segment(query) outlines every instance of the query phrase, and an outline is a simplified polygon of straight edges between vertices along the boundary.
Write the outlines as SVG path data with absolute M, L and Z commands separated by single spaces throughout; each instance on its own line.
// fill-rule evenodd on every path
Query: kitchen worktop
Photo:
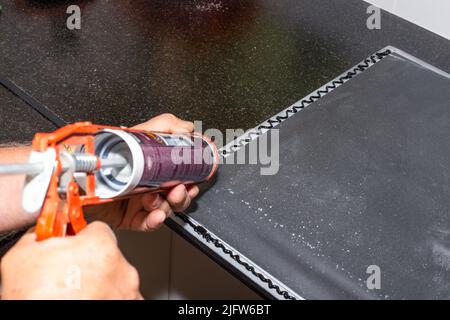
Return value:
M 56 127 L 45 119 L 36 114 L 36 112 L 5 88 L 0 85 L 0 99 L 1 103 L 0 112 L 1 125 L 2 127 L 0 131 L 0 146 L 10 146 L 20 144 L 29 143 L 37 129 L 44 131 L 50 131 L 55 130 Z
M 404 20 L 383 11 L 380 30 L 369 30 L 366 26 L 368 4 L 360 0 L 236 1 L 209 1 L 81 0 L 76 2 L 82 9 L 81 30 L 67 30 L 66 25 L 66 9 L 73 1 L 56 0 L 52 1 L 17 0 L 3 3 L 3 10 L 0 14 L 0 74 L 7 77 L 67 122 L 90 120 L 101 124 L 128 125 L 136 124 L 160 113 L 169 112 L 190 120 L 202 120 L 204 129 L 251 128 L 318 88 L 374 52 L 388 45 L 393 45 L 450 73 L 450 42 L 443 38 Z M 53 125 L 5 89 L 0 87 L 1 106 L 0 117 L 3 127 L 0 131 L 0 143 L 30 141 L 34 132 L 53 130 Z
M 344 1 L 337 0 L 269 1 L 164 1 L 126 0 L 120 2 L 95 0 L 79 1 L 82 12 L 81 30 L 67 30 L 66 25 L 66 9 L 70 1 L 44 1 L 19 0 L 5 3 L 0 18 L 0 45 L 1 51 L 0 72 L 23 88 L 66 121 L 88 120 L 115 125 L 131 125 L 163 112 L 170 112 L 191 120 L 203 120 L 204 128 L 250 128 L 302 97 L 375 51 L 387 45 L 394 45 L 445 70 L 450 71 L 450 42 L 399 18 L 383 12 L 381 30 L 369 30 L 366 26 L 366 3 L 358 0 Z M 23 121 L 20 114 L 8 121 Z

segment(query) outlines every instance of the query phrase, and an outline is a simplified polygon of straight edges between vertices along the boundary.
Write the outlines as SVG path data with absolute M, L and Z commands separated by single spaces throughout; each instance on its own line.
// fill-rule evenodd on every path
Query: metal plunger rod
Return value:
M 0 165 L 0 175 L 10 175 L 23 174 L 32 175 L 41 173 L 44 169 L 44 164 L 40 162 L 34 163 L 6 164 Z M 97 157 L 89 155 L 79 154 L 74 154 L 76 172 L 82 172 L 95 171 L 97 162 Z M 101 168 L 120 168 L 126 166 L 127 163 L 125 159 L 121 158 L 115 159 L 101 159 Z M 67 165 L 63 165 L 63 171 L 67 171 L 71 168 Z M 95 166 L 86 166 L 87 161 L 93 162 Z
M 25 174 L 38 174 L 44 170 L 44 164 L 39 162 L 35 163 L 31 163 L 11 164 L 6 164 L 0 165 L 0 175 L 4 175 Z

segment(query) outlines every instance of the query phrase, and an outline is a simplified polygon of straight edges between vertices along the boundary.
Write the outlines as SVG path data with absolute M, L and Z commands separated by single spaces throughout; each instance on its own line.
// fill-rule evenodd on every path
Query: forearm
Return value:
M 23 175 L 11 175 L 9 176 L 0 176 L 0 233 L 25 227 L 34 223 L 36 219 L 36 215 L 31 215 L 23 211 L 21 203 L 22 193 L 25 176 Z M 12 147 L 0 148 L 0 164 L 26 162 L 32 147 L 26 146 L 22 146 L 20 147 Z

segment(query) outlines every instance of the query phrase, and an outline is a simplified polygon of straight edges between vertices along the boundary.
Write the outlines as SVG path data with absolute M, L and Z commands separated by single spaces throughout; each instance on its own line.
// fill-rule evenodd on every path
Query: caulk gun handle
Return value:
M 81 231 L 87 224 L 83 213 L 82 202 L 79 196 L 79 187 L 72 179 L 67 186 L 66 198 L 62 203 L 57 190 L 57 182 L 53 179 L 50 184 L 46 199 L 36 226 L 36 234 L 38 242 L 52 237 L 63 237 L 67 235 L 74 235 Z

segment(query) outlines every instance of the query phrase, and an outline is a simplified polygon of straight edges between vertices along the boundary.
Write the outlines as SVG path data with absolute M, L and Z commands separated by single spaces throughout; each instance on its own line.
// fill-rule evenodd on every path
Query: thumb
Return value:
M 94 221 L 86 226 L 86 227 L 77 234 L 77 236 L 86 237 L 105 238 L 109 241 L 113 240 L 112 241 L 117 244 L 117 239 L 113 231 L 112 230 L 106 223 L 98 221 Z

